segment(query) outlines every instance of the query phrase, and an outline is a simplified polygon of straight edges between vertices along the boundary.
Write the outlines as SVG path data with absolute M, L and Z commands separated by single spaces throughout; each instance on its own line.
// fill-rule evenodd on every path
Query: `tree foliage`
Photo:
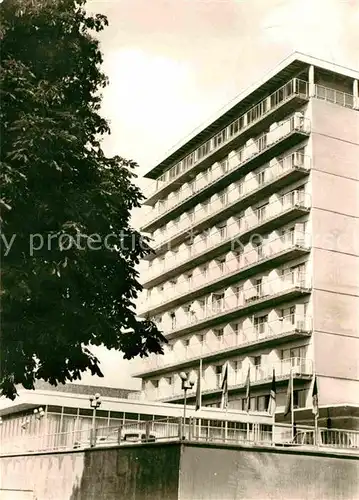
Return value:
M 100 90 L 106 86 L 107 80 L 101 70 L 102 56 L 96 36 L 108 23 L 103 15 L 89 16 L 84 9 L 85 0 L 4 0 L 1 6 L 1 221 L 2 225 L 1 366 L 0 390 L 4 396 L 15 398 L 17 384 L 33 389 L 36 378 L 55 384 L 78 379 L 85 370 L 101 376 L 99 361 L 91 352 L 91 345 L 101 345 L 121 351 L 127 359 L 152 353 L 161 353 L 164 339 L 152 321 L 136 317 L 134 302 L 141 290 L 135 265 L 150 251 L 145 240 L 130 224 L 131 209 L 139 207 L 143 196 L 133 182 L 136 164 L 120 157 L 107 158 L 101 147 L 101 136 L 110 132 L 108 124 L 99 114 L 101 99 Z

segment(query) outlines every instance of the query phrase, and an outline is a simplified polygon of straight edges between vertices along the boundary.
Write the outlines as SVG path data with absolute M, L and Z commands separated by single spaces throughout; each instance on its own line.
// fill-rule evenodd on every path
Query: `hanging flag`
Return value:
M 276 388 L 275 373 L 275 369 L 273 369 L 273 374 L 272 381 L 269 398 L 268 408 L 267 410 L 270 415 L 274 415 L 276 410 Z
M 249 365 L 246 381 L 246 387 L 245 406 L 245 411 L 249 412 L 250 408 L 250 371 L 250 367 Z
M 226 362 L 224 366 L 223 376 L 222 383 L 222 390 L 221 405 L 221 409 L 227 409 L 228 405 L 228 362 Z
M 292 369 L 290 372 L 290 376 L 288 385 L 286 403 L 284 412 L 284 416 L 286 416 L 291 412 L 292 404 L 293 384 L 293 380 Z
M 317 378 L 315 374 L 314 379 L 314 381 L 312 393 L 312 403 L 313 407 L 312 409 L 312 413 L 317 417 L 319 413 L 319 406 L 318 393 Z
M 200 364 L 197 381 L 196 398 L 196 404 L 195 409 L 196 411 L 201 409 L 202 403 L 201 383 L 202 375 L 202 359 L 200 359 Z

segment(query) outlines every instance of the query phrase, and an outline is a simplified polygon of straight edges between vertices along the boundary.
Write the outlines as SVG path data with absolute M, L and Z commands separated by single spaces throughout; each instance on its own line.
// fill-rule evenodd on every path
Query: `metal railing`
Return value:
M 193 216 L 193 220 L 190 220 L 188 215 L 182 218 L 178 223 L 174 224 L 166 230 L 164 234 L 157 235 L 153 237 L 154 244 L 152 244 L 155 253 L 162 247 L 170 250 L 171 241 L 178 238 L 183 239 L 189 234 L 191 230 L 195 231 L 197 226 L 212 218 L 223 211 L 244 201 L 273 183 L 292 172 L 302 169 L 309 172 L 310 166 L 310 157 L 299 152 L 295 152 L 282 159 L 272 166 L 268 166 L 249 180 L 236 184 L 232 187 L 217 193 L 217 199 L 207 204 L 200 204 L 199 209 L 197 205 Z
M 315 87 L 315 96 L 317 99 L 321 99 L 344 107 L 353 108 L 354 104 L 354 96 L 351 94 L 336 90 L 316 84 Z
M 218 318 L 234 311 L 240 313 L 240 309 L 243 309 L 265 301 L 297 289 L 304 290 L 311 290 L 311 280 L 309 274 L 299 271 L 287 271 L 281 276 L 253 286 L 250 286 L 242 290 L 232 291 L 232 287 L 228 287 L 228 290 L 222 294 L 214 293 L 201 297 L 204 306 L 197 309 L 194 315 L 183 316 L 177 319 L 175 313 L 172 318 L 172 322 L 166 329 L 166 334 L 176 333 L 180 332 L 188 327 L 199 326 L 203 323 L 213 319 Z M 186 307 L 185 303 L 182 307 Z
M 226 333 L 219 339 L 212 338 L 210 341 L 199 341 L 196 335 L 192 336 L 193 340 L 190 346 L 171 350 L 165 344 L 164 349 L 164 355 L 151 355 L 147 358 L 141 360 L 142 369 L 137 375 L 160 369 L 178 365 L 179 360 L 184 361 L 203 359 L 214 354 L 226 353 L 231 350 L 249 346 L 268 339 L 291 335 L 296 332 L 312 332 L 312 318 L 306 316 L 295 314 L 291 314 L 261 325 L 253 325 L 247 328 L 230 333 Z
M 289 379 L 291 372 L 294 377 L 310 377 L 313 373 L 313 361 L 306 357 L 294 357 L 281 360 L 274 363 L 263 364 L 256 366 L 251 364 L 250 371 L 250 378 L 251 384 L 259 385 L 271 381 L 273 376 L 273 371 L 275 369 L 276 379 Z M 181 399 L 183 395 L 180 384 L 172 384 L 171 386 L 161 387 L 154 390 L 147 390 L 146 395 L 148 399 L 164 401 L 168 401 Z M 243 367 L 237 371 L 230 371 L 228 382 L 228 386 L 229 390 L 237 389 L 245 386 L 248 374 L 248 368 Z M 222 380 L 221 373 L 218 378 L 211 377 L 210 379 L 206 379 L 206 375 L 204 374 L 201 381 L 201 386 L 202 394 L 216 394 L 221 392 Z M 187 397 L 195 397 L 196 393 L 195 389 L 187 392 Z
M 308 99 L 308 82 L 294 78 L 252 108 L 234 121 L 224 129 L 203 144 L 159 177 L 157 181 L 155 189 L 150 193 L 150 197 L 178 179 L 183 173 L 190 170 L 197 164 L 217 151 L 259 121 L 266 115 L 278 108 L 287 101 L 297 95 Z
M 270 131 L 263 134 L 257 139 L 250 144 L 236 151 L 236 157 L 241 160 L 235 163 L 227 161 L 224 168 L 222 162 L 204 172 L 198 174 L 197 179 L 191 182 L 191 185 L 186 187 L 178 192 L 178 196 L 170 198 L 165 202 L 161 201 L 156 208 L 147 215 L 145 223 L 141 228 L 145 228 L 147 224 L 152 224 L 161 219 L 163 215 L 180 205 L 185 201 L 196 196 L 207 189 L 211 185 L 217 182 L 245 164 L 290 135 L 294 132 L 301 132 L 309 135 L 311 126 L 310 120 L 306 118 L 300 113 L 296 113 L 278 125 Z
M 238 421 L 214 420 L 192 417 L 185 420 L 181 418 L 164 418 L 163 420 L 135 422 L 116 427 L 102 427 L 75 432 L 50 434 L 42 436 L 34 436 L 30 439 L 21 438 L 1 443 L 0 455 L 4 456 L 9 455 L 19 455 L 43 452 L 76 451 L 97 447 L 99 448 L 148 444 L 173 441 L 221 444 L 229 444 L 241 446 L 257 446 L 278 447 L 286 446 L 309 449 L 326 449 L 358 453 L 359 447 L 359 431 L 340 429 L 331 429 L 319 428 L 316 438 L 314 428 L 309 426 L 296 425 L 294 434 L 291 426 L 284 424 L 275 424 L 271 425 L 254 422 L 241 422 L 239 414 Z
M 163 293 L 156 296 L 148 296 L 142 299 L 138 305 L 138 312 L 141 314 L 146 311 L 148 312 L 157 307 L 166 305 L 181 297 L 185 297 L 187 293 L 192 293 L 200 290 L 214 283 L 216 283 L 228 277 L 238 274 L 242 271 L 255 267 L 264 262 L 297 248 L 310 251 L 310 234 L 299 231 L 287 231 L 280 237 L 268 242 L 264 242 L 259 246 L 248 251 L 231 257 L 221 264 L 216 268 L 208 269 L 205 275 L 199 274 L 192 276 L 190 280 L 183 277 L 175 281 L 177 282 L 170 287 L 166 288 Z M 216 263 L 216 257 L 212 260 Z
M 235 220 L 228 225 L 221 228 L 210 228 L 211 232 L 203 232 L 201 241 L 199 239 L 189 246 L 187 252 L 183 252 L 179 255 L 169 257 L 164 259 L 162 265 L 151 266 L 152 271 L 147 273 L 145 283 L 153 279 L 158 276 L 175 269 L 180 265 L 184 264 L 200 256 L 204 255 L 211 250 L 225 243 L 233 243 L 233 250 L 240 246 L 243 235 L 262 226 L 267 221 L 274 220 L 282 215 L 295 208 L 309 210 L 311 203 L 311 199 L 310 195 L 299 190 L 293 190 L 282 198 L 272 202 L 265 206 L 265 210 L 252 213 Z

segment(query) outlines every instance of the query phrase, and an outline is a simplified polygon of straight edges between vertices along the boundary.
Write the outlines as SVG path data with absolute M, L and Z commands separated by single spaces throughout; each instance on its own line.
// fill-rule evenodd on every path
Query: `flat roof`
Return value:
M 166 155 L 166 157 L 147 172 L 143 177 L 156 179 L 173 164 L 180 160 L 194 149 L 212 137 L 214 134 L 248 109 L 273 92 L 288 81 L 301 73 L 306 68 L 311 65 L 330 72 L 336 73 L 342 76 L 354 79 L 359 79 L 359 71 L 352 69 L 298 52 L 294 52 L 282 61 L 269 72 L 259 81 L 247 88 L 217 112 L 215 116 L 208 119 L 200 126 L 194 130 L 173 147 Z

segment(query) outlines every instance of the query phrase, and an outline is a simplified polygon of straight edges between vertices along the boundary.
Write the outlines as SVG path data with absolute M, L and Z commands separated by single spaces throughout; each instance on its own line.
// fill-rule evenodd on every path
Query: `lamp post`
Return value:
M 181 379 L 182 383 L 182 389 L 184 392 L 184 397 L 183 418 L 183 423 L 184 427 L 182 439 L 185 439 L 185 432 L 186 416 L 187 396 L 187 391 L 188 389 L 192 389 L 194 385 L 194 381 L 190 380 L 188 376 L 185 372 L 181 372 L 179 375 Z
M 89 397 L 91 409 L 92 407 L 93 409 L 92 419 L 91 440 L 91 444 L 90 442 L 91 447 L 94 447 L 96 443 L 96 427 L 95 429 L 96 423 L 96 414 L 97 408 L 99 408 L 101 404 L 101 396 L 98 392 L 94 395 Z
M 35 440 L 36 438 L 38 448 L 42 448 L 42 441 L 44 437 L 42 433 L 40 436 L 40 422 L 45 415 L 45 410 L 41 407 L 37 408 L 36 407 L 33 411 L 35 418 L 39 423 L 39 424 L 35 424 Z M 38 437 L 36 437 L 36 434 L 38 434 Z

